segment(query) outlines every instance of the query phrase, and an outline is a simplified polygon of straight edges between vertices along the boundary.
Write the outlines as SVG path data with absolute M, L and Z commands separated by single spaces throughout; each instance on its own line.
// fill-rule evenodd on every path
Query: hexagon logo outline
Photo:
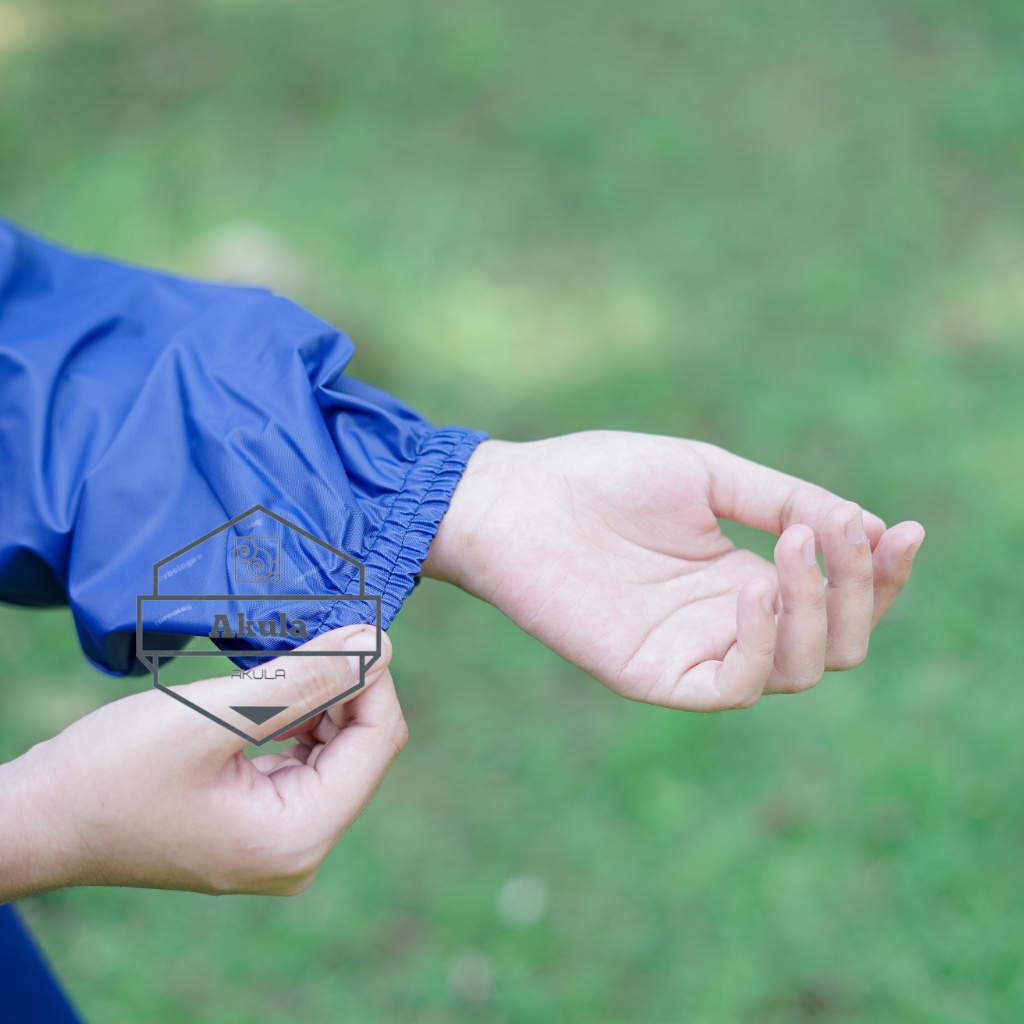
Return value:
M 136 657 L 152 674 L 154 687 L 258 747 L 271 741 L 364 688 L 366 672 L 381 656 L 381 632 L 382 596 L 365 592 L 365 564 L 261 504 L 257 504 L 153 564 L 153 594 L 137 595 L 136 640 Z M 373 649 L 364 651 L 340 651 L 262 650 L 258 648 L 243 650 L 208 650 L 190 651 L 147 647 L 143 625 L 143 603 L 194 601 L 236 601 L 240 599 L 270 600 L 258 594 L 159 594 L 160 569 L 256 514 L 265 515 L 329 552 L 355 568 L 358 575 L 358 592 L 354 594 L 277 594 L 272 597 L 277 602 L 316 602 L 320 605 L 332 602 L 358 602 L 374 604 L 375 643 Z M 172 690 L 158 679 L 160 659 L 174 657 L 219 657 L 230 658 L 239 656 L 261 659 L 275 659 L 287 657 L 343 657 L 358 658 L 359 674 L 355 684 L 319 706 L 289 721 L 264 737 L 258 738 Z M 280 581 L 280 568 L 275 583 Z

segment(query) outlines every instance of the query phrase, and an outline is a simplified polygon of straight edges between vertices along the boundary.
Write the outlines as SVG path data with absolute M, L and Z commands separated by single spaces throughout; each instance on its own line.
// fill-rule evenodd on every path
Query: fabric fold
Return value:
M 393 396 L 347 374 L 354 347 L 348 336 L 294 303 L 263 289 L 199 282 L 69 252 L 0 220 L 0 567 L 0 600 L 26 604 L 69 603 L 85 656 L 102 671 L 118 675 L 146 670 L 136 658 L 136 597 L 153 592 L 155 564 L 259 504 L 365 565 L 365 592 L 382 596 L 381 625 L 387 629 L 411 591 L 467 461 L 486 434 L 456 426 L 437 427 Z M 317 631 L 366 619 L 366 603 L 331 599 L 353 592 L 359 573 L 320 545 L 284 534 L 270 544 L 279 548 L 277 576 L 265 576 L 267 593 L 308 597 L 308 626 Z M 166 568 L 161 593 L 183 596 L 178 608 L 146 605 L 142 624 L 177 650 L 192 636 L 209 635 L 209 609 L 186 595 L 236 595 L 245 590 L 229 540 L 216 556 L 209 548 Z M 253 663 L 240 649 L 282 650 L 301 641 L 289 635 L 257 636 L 229 645 L 237 665 Z M 239 527 L 259 538 L 258 517 Z

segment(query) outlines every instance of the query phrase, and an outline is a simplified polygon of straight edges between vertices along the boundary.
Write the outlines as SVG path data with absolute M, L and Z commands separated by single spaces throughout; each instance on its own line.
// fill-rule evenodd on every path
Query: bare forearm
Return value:
M 20 758 L 0 766 L 0 904 L 59 887 L 78 883 L 72 866 L 76 860 L 74 830 L 67 814 L 61 810 L 60 789 L 65 782 L 52 777 L 41 746 L 32 749 Z

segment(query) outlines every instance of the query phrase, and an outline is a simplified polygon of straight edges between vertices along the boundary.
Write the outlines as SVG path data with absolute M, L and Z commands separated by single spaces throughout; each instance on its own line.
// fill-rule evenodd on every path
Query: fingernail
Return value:
M 847 524 L 845 530 L 845 536 L 847 541 L 852 545 L 867 543 L 868 539 L 863 524 L 863 517 L 859 512 L 858 515 Z
M 769 590 L 762 593 L 761 602 L 762 606 L 766 612 L 774 614 L 774 591 Z
M 374 652 L 376 648 L 376 631 L 372 626 L 362 629 L 346 638 L 342 645 L 342 649 L 348 652 Z
M 921 545 L 922 542 L 918 542 L 918 543 L 911 546 L 906 553 L 905 558 L 908 562 L 913 561 L 914 558 Z
M 801 549 L 802 559 L 807 566 L 817 566 L 817 560 L 815 546 L 815 539 L 812 537 L 805 542 Z

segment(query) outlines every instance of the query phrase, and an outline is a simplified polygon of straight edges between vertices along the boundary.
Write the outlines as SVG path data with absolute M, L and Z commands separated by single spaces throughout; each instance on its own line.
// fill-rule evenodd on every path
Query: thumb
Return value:
M 347 719 L 341 731 L 320 748 L 315 758 L 307 762 L 316 773 L 321 783 L 316 817 L 319 824 L 329 830 L 333 843 L 356 819 L 368 803 L 384 775 L 407 741 L 408 730 L 390 673 L 385 671 L 372 690 L 360 692 L 346 709 Z M 280 783 L 283 788 L 298 778 L 290 772 L 284 772 Z
M 182 733 L 175 737 L 179 742 L 193 746 L 195 755 L 231 755 L 251 743 L 258 745 L 276 738 L 329 707 L 355 696 L 385 674 L 391 657 L 391 644 L 385 633 L 363 623 L 326 632 L 284 655 L 247 670 L 235 669 L 230 675 L 167 688 L 172 697 L 199 712 L 192 721 L 181 715 Z

